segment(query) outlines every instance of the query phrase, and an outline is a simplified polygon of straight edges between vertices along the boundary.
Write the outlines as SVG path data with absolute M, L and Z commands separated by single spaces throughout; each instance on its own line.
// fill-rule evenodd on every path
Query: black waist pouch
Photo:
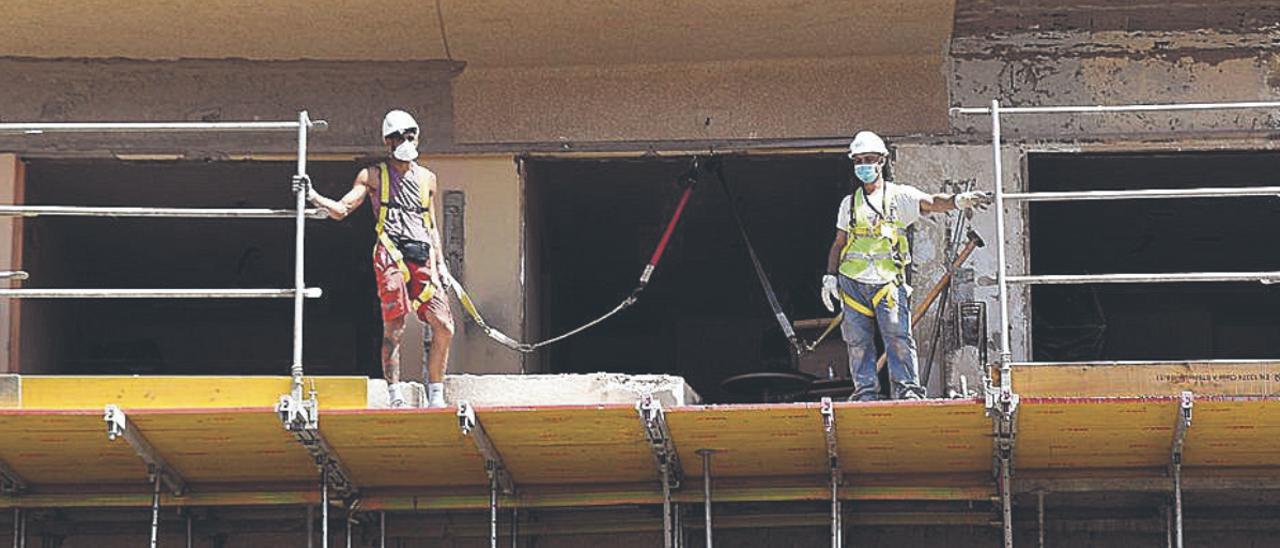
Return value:
M 396 244 L 404 259 L 415 263 L 426 264 L 428 261 L 430 249 L 429 244 L 422 242 L 404 240 L 406 241 L 397 241 Z

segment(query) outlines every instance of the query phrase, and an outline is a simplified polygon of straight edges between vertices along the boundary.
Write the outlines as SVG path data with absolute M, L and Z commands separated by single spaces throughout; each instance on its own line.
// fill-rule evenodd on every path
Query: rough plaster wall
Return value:
M 330 130 L 311 134 L 311 153 L 334 152 L 360 154 L 379 151 L 382 145 L 379 134 L 382 116 L 391 108 L 404 108 L 416 115 L 424 130 L 427 147 L 441 147 L 452 142 L 452 101 L 449 95 L 449 80 L 462 66 L 451 62 L 254 62 L 237 60 L 148 62 L 127 60 L 37 60 L 0 58 L 0 74 L 4 74 L 4 85 L 0 87 L 0 120 L 7 122 L 112 121 L 202 121 L 297 120 L 299 110 L 308 109 L 312 118 L 329 121 Z M 0 136 L 0 151 L 81 154 L 105 151 L 127 153 L 149 152 L 187 154 L 196 158 L 246 154 L 290 154 L 296 151 L 296 138 L 287 132 L 272 134 L 169 134 Z
M 1274 46 L 1280 42 L 1280 25 L 1269 29 L 1250 33 L 1227 33 L 1210 30 L 1171 32 L 1041 32 L 955 38 L 952 50 L 951 92 L 953 105 L 988 106 L 992 98 L 1000 98 L 1005 105 L 1083 105 L 1280 100 L 1280 55 Z M 1236 132 L 1274 132 L 1280 125 L 1280 112 L 1271 110 L 1093 115 L 1036 115 L 1005 119 L 1002 129 L 1009 138 L 1070 139 L 1097 139 L 1131 134 L 1154 135 Z M 986 116 L 955 116 L 952 123 L 959 132 L 983 134 L 991 130 Z
M 864 127 L 876 127 L 886 134 L 945 132 L 947 92 L 942 58 L 924 55 L 661 64 L 535 68 L 485 68 L 465 71 L 455 82 L 456 139 L 460 143 L 494 143 L 749 139 L 847 136 Z
M 912 143 L 894 146 L 893 174 L 897 181 L 915 186 L 929 192 L 941 192 L 943 181 L 976 179 L 976 190 L 994 190 L 991 146 Z M 969 224 L 986 242 L 986 247 L 976 249 L 957 278 L 948 308 L 948 318 L 954 318 L 958 303 L 967 300 L 976 300 L 987 304 L 990 361 L 998 357 L 999 332 L 995 216 L 993 209 L 973 215 Z M 913 245 L 913 277 L 915 289 L 913 300 L 920 300 L 946 269 L 945 249 L 947 238 L 944 216 L 935 214 L 916 224 Z M 1015 360 L 1029 358 L 1030 338 L 1028 304 L 1030 294 L 1024 287 L 1010 286 L 1009 300 L 1011 331 L 1010 343 Z M 1018 206 L 1006 207 L 1007 274 L 1026 273 L 1028 252 L 1024 217 Z M 980 377 L 973 349 L 961 348 L 940 353 L 935 360 L 933 379 L 942 379 L 938 369 L 945 360 L 952 375 L 946 379 L 948 388 L 960 389 L 960 375 L 965 375 L 970 389 L 978 389 Z M 1017 191 L 1025 187 L 1022 175 L 1022 155 L 1017 147 L 1007 146 L 1002 149 L 1003 174 L 1007 191 Z M 936 302 L 926 319 L 914 327 L 923 364 L 932 335 L 937 311 Z M 954 333 L 955 327 L 948 323 L 944 328 L 944 334 Z M 935 385 L 932 394 L 941 394 L 940 387 Z
M 425 164 L 437 174 L 442 191 L 461 190 L 466 194 L 464 271 L 455 274 L 467 289 L 487 323 L 517 339 L 522 338 L 523 294 L 520 248 L 521 235 L 519 179 L 512 156 L 479 156 L 457 157 L 424 157 Z M 472 321 L 456 299 L 450 296 L 451 309 L 455 320 L 456 334 L 451 349 L 449 373 L 520 373 L 522 356 L 494 342 Z M 415 320 L 408 323 L 401 359 L 406 378 L 417 379 L 422 376 L 424 324 Z

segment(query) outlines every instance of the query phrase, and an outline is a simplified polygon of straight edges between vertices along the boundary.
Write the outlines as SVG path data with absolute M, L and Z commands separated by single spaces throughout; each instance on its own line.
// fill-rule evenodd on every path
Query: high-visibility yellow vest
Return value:
M 905 266 L 910 263 L 909 245 L 905 226 L 901 221 L 897 210 L 894 187 L 886 183 L 882 193 L 883 202 L 878 209 L 881 215 L 877 215 L 874 221 L 863 206 L 865 200 L 862 188 L 856 189 L 851 200 L 850 223 L 847 242 L 841 253 L 842 260 L 838 269 L 841 274 L 851 279 L 856 279 L 874 267 L 880 277 L 898 285 L 904 283 Z

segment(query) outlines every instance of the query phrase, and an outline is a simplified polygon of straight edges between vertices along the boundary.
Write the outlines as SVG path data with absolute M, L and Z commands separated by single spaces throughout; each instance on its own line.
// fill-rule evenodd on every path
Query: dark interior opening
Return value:
M 1052 361 L 1118 360 L 1273 359 L 1280 355 L 1280 286 L 1251 283 L 1204 283 L 1196 284 L 1105 284 L 1032 288 L 1034 359 Z M 1213 272 L 1280 271 L 1280 256 L 1271 237 L 1280 232 L 1280 199 L 1249 197 L 1239 198 L 1103 201 L 1030 204 L 1031 269 L 1034 274 Z M 1279 152 L 1179 152 L 1152 154 L 1119 153 L 1061 154 L 1034 154 L 1029 157 L 1030 186 L 1033 191 L 1265 186 L 1275 184 L 1280 165 Z
M 292 308 L 290 299 L 174 299 L 32 300 L 21 302 L 21 366 L 24 373 L 89 374 L 238 374 L 287 375 L 291 360 Z M 39 217 L 25 220 L 23 266 L 32 275 L 25 288 L 285 288 L 293 286 L 293 220 Z M 134 162 L 107 160 L 31 161 L 26 169 L 25 200 L 27 204 L 180 207 L 293 207 L 288 181 L 295 166 L 290 162 Z M 322 287 L 325 296 L 305 303 L 305 360 L 309 373 L 379 375 L 378 352 L 381 331 L 369 257 L 373 242 L 372 213 L 364 206 L 344 222 L 309 221 L 306 244 L 308 285 Z M 358 166 L 351 162 L 311 162 L 309 169 L 318 190 L 334 197 L 348 190 Z
M 729 376 L 756 371 L 787 370 L 790 366 L 787 343 L 771 313 L 729 211 L 726 196 L 714 177 L 704 177 L 697 187 L 653 279 L 635 306 L 588 332 L 550 347 L 544 357 L 551 372 L 671 373 L 684 376 L 707 401 L 726 401 L 718 383 Z M 628 295 L 658 241 L 681 193 L 675 179 L 690 166 L 691 157 L 612 160 L 532 160 L 525 163 L 531 237 L 531 291 L 537 292 L 540 337 L 561 333 L 603 313 Z M 834 229 L 836 208 L 848 190 L 849 162 L 841 155 L 733 156 L 724 158 L 724 173 L 737 196 L 743 220 L 787 315 L 793 320 L 828 316 L 818 291 Z

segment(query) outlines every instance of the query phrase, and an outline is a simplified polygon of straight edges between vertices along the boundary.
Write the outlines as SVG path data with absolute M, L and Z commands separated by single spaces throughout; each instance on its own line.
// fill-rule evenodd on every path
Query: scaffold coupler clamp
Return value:
M 665 413 L 660 401 L 654 398 L 651 393 L 645 393 L 637 403 L 637 409 L 640 415 L 643 427 L 661 477 L 669 489 L 679 489 L 683 479 L 683 470 L 675 446 L 665 419 Z
M 287 431 L 298 432 L 318 429 L 318 406 L 315 397 L 304 399 L 292 394 L 282 395 L 275 409 Z
M 1007 386 L 999 387 L 988 383 L 984 388 L 985 406 L 986 412 L 993 422 L 994 448 L 994 469 L 998 476 L 1001 465 L 1011 466 L 1013 450 L 1016 434 L 1016 415 L 1020 397 Z

